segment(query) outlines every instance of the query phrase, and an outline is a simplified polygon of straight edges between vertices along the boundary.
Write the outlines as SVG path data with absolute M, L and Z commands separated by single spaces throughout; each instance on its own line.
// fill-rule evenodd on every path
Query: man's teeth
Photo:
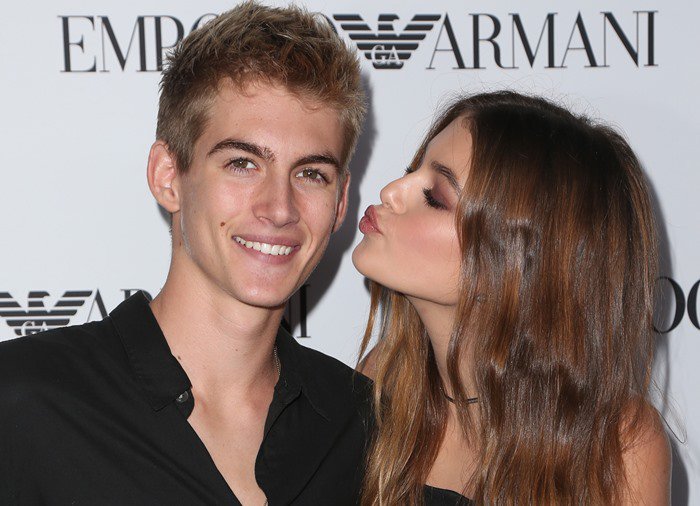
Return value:
M 253 249 L 262 253 L 274 256 L 285 256 L 290 254 L 293 248 L 292 246 L 277 245 L 273 245 L 266 243 L 254 242 L 248 241 L 235 235 L 234 240 L 240 244 L 250 249 Z

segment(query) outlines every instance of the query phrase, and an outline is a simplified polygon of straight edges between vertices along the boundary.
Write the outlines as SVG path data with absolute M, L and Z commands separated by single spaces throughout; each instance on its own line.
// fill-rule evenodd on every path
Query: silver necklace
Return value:
M 276 370 L 278 375 L 278 379 L 280 378 L 281 374 L 281 365 L 278 354 L 277 346 L 275 345 L 273 348 L 273 357 L 275 365 Z M 264 505 L 262 506 L 268 506 L 269 504 L 268 500 L 266 498 Z
M 276 369 L 277 370 L 278 378 L 281 376 L 281 366 L 278 354 L 277 346 L 275 345 L 273 348 L 273 356 Z

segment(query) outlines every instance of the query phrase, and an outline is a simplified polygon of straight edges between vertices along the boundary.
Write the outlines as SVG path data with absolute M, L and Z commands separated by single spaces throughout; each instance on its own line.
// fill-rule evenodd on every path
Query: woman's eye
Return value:
M 256 168 L 255 164 L 250 160 L 246 158 L 237 158 L 229 161 L 226 165 L 229 168 L 236 170 L 244 171 L 248 171 Z
M 298 178 L 305 179 L 320 183 L 324 183 L 328 181 L 323 174 L 319 170 L 311 168 L 305 168 L 298 173 L 296 177 Z
M 430 207 L 436 209 L 446 210 L 447 206 L 438 200 L 434 197 L 431 189 L 425 188 L 424 187 L 423 192 L 426 204 Z

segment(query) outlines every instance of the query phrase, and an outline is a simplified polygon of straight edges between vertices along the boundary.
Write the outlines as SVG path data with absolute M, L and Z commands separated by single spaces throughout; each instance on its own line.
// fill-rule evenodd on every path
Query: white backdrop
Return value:
M 619 127 L 642 159 L 654 189 L 661 226 L 665 304 L 659 320 L 660 333 L 656 369 L 660 390 L 659 405 L 675 433 L 674 505 L 700 505 L 700 366 L 700 331 L 698 321 L 700 178 L 698 164 L 700 65 L 698 60 L 700 5 L 693 1 L 504 1 L 308 1 L 303 5 L 325 13 L 348 41 L 364 21 L 375 34 L 382 14 L 382 35 L 426 34 L 413 48 L 393 52 L 387 43 L 361 57 L 371 108 L 354 162 L 350 214 L 303 294 L 294 296 L 289 314 L 303 343 L 353 364 L 367 312 L 368 291 L 349 260 L 352 247 L 361 239 L 356 225 L 366 205 L 377 202 L 379 188 L 402 173 L 437 107 L 452 93 L 508 88 L 544 95 Z M 144 0 L 136 4 L 113 1 L 42 0 L 5 4 L 0 22 L 0 123 L 2 135 L 0 154 L 0 341 L 43 328 L 98 319 L 136 288 L 156 295 L 167 273 L 170 249 L 168 227 L 146 187 L 145 162 L 155 129 L 159 76 L 158 53 L 199 22 L 232 6 L 224 1 Z M 404 30 L 415 15 L 433 15 L 413 20 L 418 30 Z

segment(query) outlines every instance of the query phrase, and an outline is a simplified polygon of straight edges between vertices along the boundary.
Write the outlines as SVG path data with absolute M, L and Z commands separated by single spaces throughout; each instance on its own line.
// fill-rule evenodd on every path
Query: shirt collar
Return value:
M 333 392 L 326 390 L 318 380 L 315 369 L 309 359 L 309 353 L 319 353 L 302 346 L 297 341 L 281 324 L 276 337 L 276 345 L 281 366 L 280 383 L 284 383 L 286 387 L 293 389 L 298 385 L 316 412 L 327 420 L 331 419 L 329 412 L 325 407 L 334 399 Z
M 192 385 L 183 368 L 173 355 L 144 294 L 139 291 L 124 301 L 109 314 L 116 329 L 134 373 L 154 410 L 159 410 L 171 403 L 184 392 L 189 390 Z M 298 388 L 307 398 L 317 413 L 327 420 L 331 419 L 330 413 L 326 406 L 332 405 L 335 396 L 332 388 L 325 388 L 323 383 L 317 378 L 316 371 L 310 361 L 310 355 L 319 353 L 302 346 L 280 325 L 276 338 L 276 344 L 281 367 L 280 381 L 287 389 L 292 391 Z
M 109 314 L 124 348 L 133 371 L 147 397 L 152 408 L 157 411 L 171 403 L 180 395 L 191 388 L 191 383 L 184 370 L 173 355 L 144 294 L 139 291 L 124 301 Z

